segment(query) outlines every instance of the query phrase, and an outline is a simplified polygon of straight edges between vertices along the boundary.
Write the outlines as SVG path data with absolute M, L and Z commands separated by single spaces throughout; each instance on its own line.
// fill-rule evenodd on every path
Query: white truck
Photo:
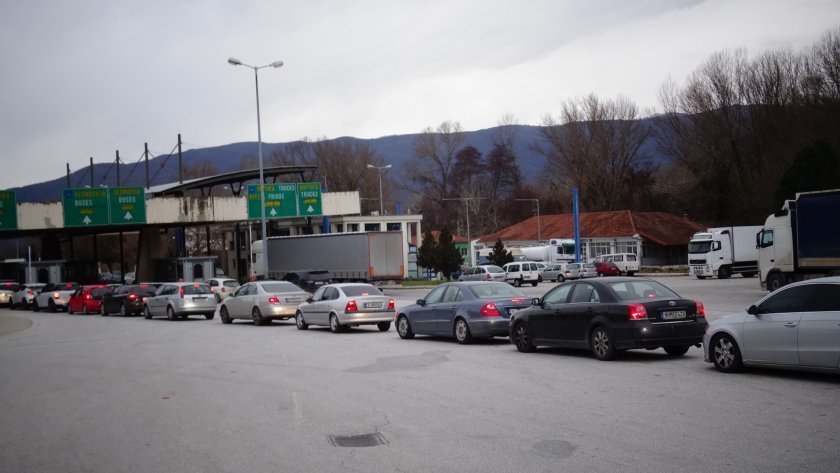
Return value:
M 403 243 L 403 233 L 398 231 L 388 232 L 354 232 L 268 238 L 269 252 L 268 270 L 270 279 L 283 279 L 288 273 L 304 271 L 328 271 L 332 282 L 351 281 L 380 282 L 391 281 L 395 282 L 402 281 L 405 273 Z M 252 244 L 251 275 L 255 277 L 263 277 L 263 242 L 259 240 Z
M 796 194 L 796 199 L 785 201 L 781 210 L 767 217 L 765 224 L 757 236 L 757 244 L 759 248 L 759 269 L 761 288 L 773 291 L 789 283 L 817 277 L 840 275 L 840 189 L 829 190 Z
M 729 227 L 708 228 L 705 232 L 697 232 L 691 239 L 688 246 L 689 273 L 700 279 L 716 276 L 720 279 L 726 279 L 737 273 L 747 278 L 755 276 L 758 271 L 758 251 L 756 243 L 756 235 L 761 230 L 761 226 L 735 226 Z
M 525 247 L 520 248 L 523 254 L 528 260 L 538 262 L 543 262 L 547 264 L 558 264 L 575 262 L 575 248 L 573 239 L 565 239 L 551 238 L 548 244 L 544 245 Z

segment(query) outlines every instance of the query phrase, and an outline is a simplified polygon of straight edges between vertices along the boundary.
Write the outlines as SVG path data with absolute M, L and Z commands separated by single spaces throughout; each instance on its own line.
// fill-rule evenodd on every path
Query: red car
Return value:
M 598 276 L 620 276 L 620 269 L 615 263 L 611 262 L 594 262 Z
M 84 315 L 99 313 L 101 304 L 104 296 L 111 292 L 112 288 L 102 285 L 86 286 L 81 287 L 72 294 L 68 302 L 67 311 L 69 314 L 80 313 Z

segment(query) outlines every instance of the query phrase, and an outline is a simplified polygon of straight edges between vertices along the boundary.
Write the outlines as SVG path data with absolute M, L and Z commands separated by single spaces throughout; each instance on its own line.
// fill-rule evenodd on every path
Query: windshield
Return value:
M 356 285 L 343 287 L 341 289 L 348 297 L 365 296 L 379 296 L 384 295 L 377 288 L 371 285 Z
M 495 266 L 486 266 L 486 269 L 488 273 L 504 273 L 504 271 L 501 267 Z
M 261 285 L 267 293 L 296 292 L 302 292 L 302 289 L 295 285 L 289 282 L 273 282 L 271 283 L 262 283 Z
M 469 286 L 470 290 L 476 297 L 484 299 L 509 298 L 522 298 L 526 297 L 524 293 L 506 283 L 493 283 L 491 284 L 485 284 Z
M 621 300 L 637 300 L 659 298 L 679 298 L 678 295 L 660 283 L 653 281 L 635 281 L 631 282 L 621 282 L 608 284 Z
M 712 243 L 711 241 L 705 241 L 701 242 L 690 242 L 688 246 L 688 253 L 707 253 L 710 251 Z

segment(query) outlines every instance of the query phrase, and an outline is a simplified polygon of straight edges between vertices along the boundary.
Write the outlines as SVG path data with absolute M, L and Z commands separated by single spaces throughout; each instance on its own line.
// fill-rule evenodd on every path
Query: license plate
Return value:
M 661 320 L 670 320 L 685 319 L 687 316 L 686 311 L 682 310 L 677 311 L 665 311 L 661 312 Z
M 701 267 L 698 267 L 694 268 L 694 274 L 697 275 L 701 275 L 703 272 L 703 268 Z
M 298 303 L 302 302 L 302 298 L 286 298 L 286 302 L 289 303 Z
M 193 301 L 203 301 L 207 299 L 207 297 L 195 297 L 194 296 Z
M 383 307 L 383 303 L 379 302 L 374 302 L 370 303 L 365 303 L 364 306 L 366 308 L 381 308 Z

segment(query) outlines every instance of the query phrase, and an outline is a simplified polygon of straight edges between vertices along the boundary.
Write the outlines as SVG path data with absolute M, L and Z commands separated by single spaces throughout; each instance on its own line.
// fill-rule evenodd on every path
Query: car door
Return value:
M 779 364 L 794 365 L 798 363 L 798 352 L 797 343 L 799 323 L 806 304 L 813 289 L 811 285 L 800 285 L 781 289 L 760 302 L 757 307 L 757 315 L 750 314 L 746 317 L 743 326 L 743 347 L 741 347 L 742 356 L 745 361 Z
M 840 363 L 840 284 L 827 284 L 813 284 L 813 291 L 800 320 L 798 331 L 798 353 L 800 366 L 831 367 L 836 368 Z
M 317 312 L 318 308 L 317 304 L 321 301 L 328 287 L 319 287 L 313 294 L 308 302 L 299 306 L 299 310 L 304 314 L 304 318 L 307 323 L 314 324 L 317 319 Z
M 460 288 L 455 285 L 450 285 L 444 294 L 440 303 L 436 304 L 435 311 L 435 333 L 442 335 L 451 335 L 454 327 L 454 319 L 459 307 L 460 303 L 463 299 L 463 295 Z
M 410 313 L 410 320 L 413 331 L 419 334 L 437 334 L 436 319 L 436 312 L 437 307 L 441 302 L 449 285 L 441 285 L 429 292 L 423 300 L 425 301 L 423 305 L 420 305 Z
M 248 291 L 249 283 L 240 287 L 229 297 L 225 299 L 224 304 L 227 308 L 230 317 L 235 318 L 239 318 L 244 316 L 243 311 L 243 304 L 242 300 L 245 298 Z
M 565 283 L 555 287 L 542 298 L 540 306 L 532 307 L 529 317 L 529 327 L 532 333 L 532 337 L 536 344 L 553 344 L 557 343 L 557 334 L 562 330 L 563 322 L 561 315 L 561 310 L 566 304 L 573 285 L 572 283 Z
M 587 332 L 591 324 L 594 317 L 603 311 L 600 310 L 600 303 L 601 299 L 597 289 L 593 284 L 578 282 L 575 285 L 568 303 L 562 309 L 560 314 L 563 321 L 562 326 L 562 332 L 557 334 L 557 338 L 566 342 L 579 343 L 587 341 Z
M 151 298 L 147 301 L 147 305 L 152 315 L 157 316 L 162 315 L 164 306 L 166 305 L 166 298 L 170 291 L 170 288 L 174 288 L 174 286 L 166 284 L 161 287 L 156 294 L 156 296 Z

